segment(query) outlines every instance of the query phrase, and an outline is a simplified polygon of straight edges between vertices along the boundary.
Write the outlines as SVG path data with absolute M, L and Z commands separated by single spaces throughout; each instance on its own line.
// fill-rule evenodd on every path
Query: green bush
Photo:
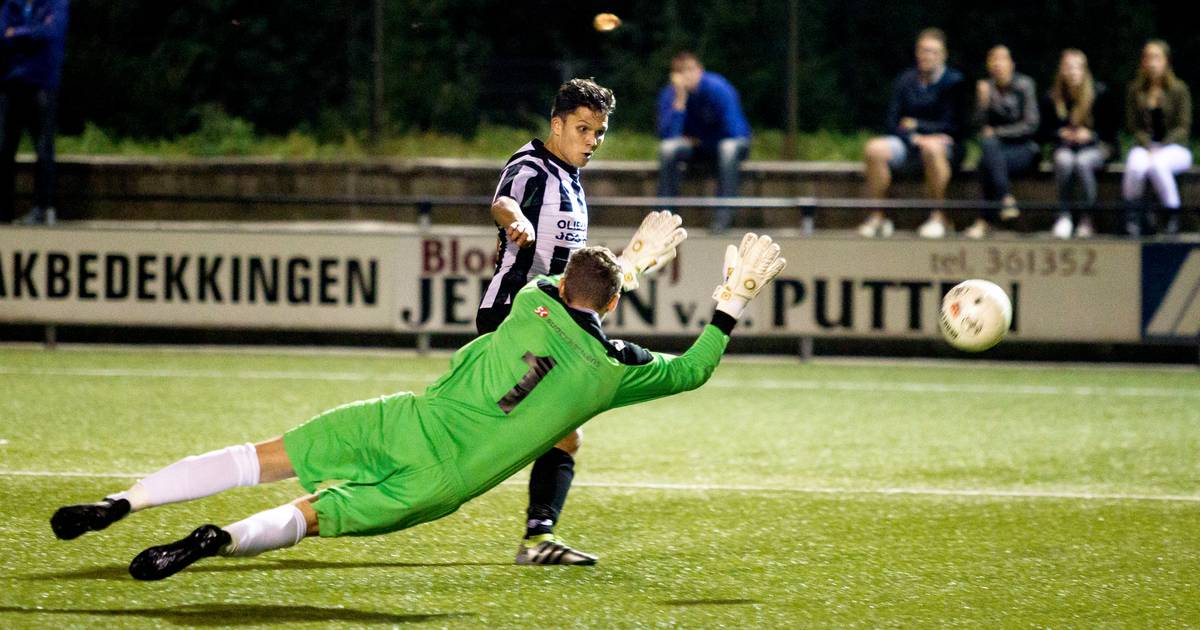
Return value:
M 199 108 L 200 125 L 198 130 L 179 139 L 180 143 L 189 155 L 204 157 L 233 156 L 255 155 L 263 141 L 256 136 L 254 125 L 242 119 L 228 116 L 218 105 L 207 105 Z
M 155 139 L 143 140 L 121 137 L 92 123 L 87 124 L 80 135 L 58 137 L 59 154 L 95 155 L 155 156 L 170 158 L 257 156 L 284 159 L 357 160 L 387 158 L 409 159 L 423 157 L 505 159 L 533 137 L 545 138 L 545 130 L 486 124 L 479 125 L 474 132 L 465 134 L 415 130 L 404 131 L 388 130 L 376 145 L 370 145 L 364 136 L 345 130 L 335 134 L 336 123 L 321 130 L 298 129 L 281 136 L 262 134 L 248 121 L 228 115 L 218 107 L 211 106 L 198 109 L 199 127 L 195 132 L 173 139 Z M 864 130 L 852 132 L 822 130 L 797 134 L 796 159 L 803 161 L 861 161 L 863 145 L 875 132 Z M 658 140 L 655 135 L 623 127 L 616 118 L 598 158 L 602 160 L 656 160 Z M 759 129 L 754 132 L 750 157 L 754 160 L 782 160 L 786 134 L 779 129 Z M 977 162 L 979 153 L 978 142 L 968 140 L 965 164 L 969 166 Z M 21 151 L 32 152 L 27 139 Z M 1123 149 L 1128 150 L 1129 138 L 1123 138 Z M 1192 149 L 1200 152 L 1200 142 L 1194 142 Z

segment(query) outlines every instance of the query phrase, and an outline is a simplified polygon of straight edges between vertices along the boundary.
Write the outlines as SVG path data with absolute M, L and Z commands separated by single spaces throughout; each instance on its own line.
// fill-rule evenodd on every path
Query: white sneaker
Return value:
M 1009 221 L 1014 220 L 1020 217 L 1021 212 L 1014 197 L 1011 195 L 1007 195 L 1002 201 L 1002 207 L 1000 211 L 999 216 L 1002 221 Z
M 918 227 L 917 233 L 921 238 L 937 239 L 944 238 L 950 231 L 945 221 L 934 217 L 931 217 Z
M 1054 237 L 1060 239 L 1070 239 L 1074 227 L 1071 218 L 1068 216 L 1062 216 L 1057 219 L 1052 228 L 1051 232 Z
M 971 225 L 967 229 L 963 231 L 963 235 L 967 238 L 974 239 L 982 239 L 988 236 L 991 230 L 989 225 L 986 221 L 978 220 Z
M 892 222 L 889 218 L 880 216 L 872 216 L 858 225 L 858 235 L 866 239 L 874 239 L 880 236 L 886 237 L 892 235 L 893 226 Z
M 1083 239 L 1092 238 L 1095 234 L 1095 230 L 1091 220 L 1086 218 L 1081 220 L 1075 228 L 1074 234 L 1076 238 Z

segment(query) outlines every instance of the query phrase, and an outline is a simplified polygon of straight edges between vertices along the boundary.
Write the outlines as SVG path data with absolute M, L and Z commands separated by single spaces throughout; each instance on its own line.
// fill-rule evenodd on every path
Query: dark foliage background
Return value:
M 739 87 L 751 123 L 760 127 L 783 127 L 789 4 L 782 0 L 664 0 L 581 1 L 385 0 L 385 99 L 388 124 L 395 130 L 430 129 L 470 133 L 481 123 L 533 125 L 543 122 L 551 95 L 564 76 L 592 76 L 617 91 L 620 124 L 640 129 L 652 129 L 655 94 L 665 81 L 668 59 L 678 48 L 696 49 L 709 69 L 724 74 Z M 369 0 L 311 1 L 194 0 L 183 4 L 146 0 L 78 0 L 73 3 L 61 105 L 62 131 L 75 134 L 89 121 L 125 137 L 169 137 L 196 130 L 205 111 L 217 109 L 252 122 L 258 130 L 277 134 L 297 129 L 324 137 L 363 132 L 369 124 L 373 5 Z M 1050 0 L 1043 2 L 920 0 L 800 0 L 800 125 L 805 130 L 875 128 L 880 122 L 892 77 L 911 62 L 912 37 L 924 26 L 940 26 L 950 35 L 951 62 L 973 78 L 983 75 L 983 54 L 994 42 L 1011 46 L 1019 68 L 1046 87 L 1062 47 L 1083 48 L 1097 77 L 1122 90 L 1136 68 L 1141 45 L 1148 37 L 1162 37 L 1172 43 L 1177 74 L 1194 86 L 1200 84 L 1200 45 L 1188 5 L 1107 0 Z M 611 10 L 626 21 L 620 29 L 604 35 L 591 29 L 593 14 Z

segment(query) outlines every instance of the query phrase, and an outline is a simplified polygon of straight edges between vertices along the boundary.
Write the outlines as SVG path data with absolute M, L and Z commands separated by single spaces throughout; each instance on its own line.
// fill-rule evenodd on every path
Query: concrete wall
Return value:
M 292 161 L 253 158 L 178 160 L 63 156 L 59 165 L 59 216 L 65 220 L 252 220 L 256 221 L 335 220 L 414 221 L 415 208 L 359 205 L 336 206 L 116 201 L 102 199 L 106 195 L 171 195 L 194 196 L 287 195 L 348 197 L 402 195 L 491 196 L 503 161 L 495 160 L 447 159 L 384 160 L 356 162 Z M 822 198 L 858 198 L 863 192 L 862 168 L 859 163 L 750 161 L 744 165 L 743 192 L 744 196 L 812 196 Z M 653 196 L 656 188 L 657 164 L 647 161 L 598 161 L 584 170 L 583 179 L 590 199 L 617 196 Z M 1014 191 L 1021 201 L 1049 203 L 1055 200 L 1053 176 L 1046 170 L 1016 182 Z M 738 223 L 754 227 L 798 224 L 798 217 L 791 211 L 746 210 Z M 472 223 L 486 220 L 486 207 L 438 209 L 434 221 Z M 973 172 L 963 172 L 951 183 L 950 199 L 979 199 L 979 187 Z M 855 225 L 862 213 L 825 211 L 818 214 L 818 228 L 841 228 Z M 615 209 L 593 214 L 593 221 L 603 224 L 635 223 L 643 209 Z M 1101 201 L 1112 203 L 1119 199 L 1120 165 L 1115 165 L 1101 177 Z M 1200 205 L 1200 169 L 1180 176 L 1185 205 Z M 716 187 L 711 177 L 688 177 L 684 187 L 684 195 L 712 195 Z M 1044 230 L 1053 217 L 1046 213 L 1028 213 L 1017 223 L 1017 229 Z M 27 199 L 32 186 L 32 166 L 26 158 L 19 163 L 17 191 Z M 921 182 L 903 179 L 894 185 L 893 198 L 922 197 Z M 923 212 L 900 212 L 897 221 L 900 228 L 914 227 L 923 218 Z M 708 223 L 702 211 L 683 211 L 691 226 Z M 964 210 L 953 214 L 961 227 L 975 214 Z M 1185 228 L 1196 229 L 1194 214 L 1185 221 Z M 1101 221 L 1116 226 L 1111 217 Z

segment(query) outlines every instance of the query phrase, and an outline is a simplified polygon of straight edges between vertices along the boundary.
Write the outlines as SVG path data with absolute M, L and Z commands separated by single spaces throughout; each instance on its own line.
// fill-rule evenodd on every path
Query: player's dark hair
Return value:
M 569 296 L 570 300 L 596 310 L 604 308 L 619 291 L 622 283 L 622 271 L 613 253 L 605 247 L 593 246 L 580 249 L 572 254 L 565 269 L 561 285 L 564 297 Z
M 592 79 L 575 78 L 561 85 L 553 101 L 551 113 L 551 117 L 559 117 L 565 121 L 567 116 L 581 106 L 586 107 L 595 112 L 607 115 L 612 113 L 615 108 L 615 97 L 610 89 L 601 86 Z

